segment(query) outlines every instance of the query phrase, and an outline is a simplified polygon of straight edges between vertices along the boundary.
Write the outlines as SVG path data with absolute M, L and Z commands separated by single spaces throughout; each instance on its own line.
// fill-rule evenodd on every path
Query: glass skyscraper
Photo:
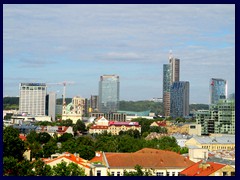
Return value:
M 174 82 L 178 82 L 180 77 L 180 59 L 174 58 L 171 54 L 169 57 L 169 64 L 164 64 L 163 67 L 163 97 L 164 111 L 164 115 L 166 116 L 170 116 L 170 90 L 171 86 Z
M 179 82 L 174 82 L 171 87 L 170 92 L 170 116 L 174 118 L 188 116 L 189 114 L 189 82 L 187 81 L 177 81 Z
M 99 111 L 104 113 L 115 112 L 119 109 L 119 84 L 120 84 L 119 80 L 119 76 L 115 75 L 104 75 L 100 77 L 99 88 Z
M 214 104 L 219 103 L 217 102 L 221 99 L 226 99 L 227 97 L 227 81 L 223 79 L 213 78 L 211 78 L 210 81 L 210 104 Z

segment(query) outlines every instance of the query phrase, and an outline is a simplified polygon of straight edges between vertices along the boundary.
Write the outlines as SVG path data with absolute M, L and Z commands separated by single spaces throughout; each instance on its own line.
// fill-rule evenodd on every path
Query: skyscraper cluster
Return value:
M 172 54 L 169 57 L 169 63 L 163 65 L 163 95 L 164 113 L 165 117 L 171 116 L 172 117 L 181 117 L 188 116 L 189 114 L 189 82 L 187 81 L 179 81 L 180 79 L 180 59 L 173 57 Z

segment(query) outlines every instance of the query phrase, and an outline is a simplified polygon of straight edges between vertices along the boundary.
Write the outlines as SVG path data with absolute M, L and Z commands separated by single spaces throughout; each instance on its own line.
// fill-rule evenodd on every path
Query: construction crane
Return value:
M 62 94 L 63 98 L 63 105 L 67 104 L 66 103 L 65 99 L 66 95 L 66 85 L 75 84 L 75 82 L 69 81 L 62 81 L 64 82 L 54 83 L 47 83 L 47 85 L 63 85 L 63 96 Z

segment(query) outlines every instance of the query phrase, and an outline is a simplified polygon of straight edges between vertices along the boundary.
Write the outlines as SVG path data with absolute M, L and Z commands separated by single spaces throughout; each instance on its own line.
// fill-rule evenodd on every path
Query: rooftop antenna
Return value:
M 169 50 L 169 60 L 173 58 L 173 55 L 172 50 Z

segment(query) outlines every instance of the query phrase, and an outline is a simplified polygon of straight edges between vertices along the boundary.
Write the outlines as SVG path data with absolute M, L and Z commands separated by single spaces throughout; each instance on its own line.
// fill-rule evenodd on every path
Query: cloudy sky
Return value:
M 49 84 L 48 91 L 56 91 L 59 98 L 63 92 L 63 85 L 58 85 L 53 83 L 73 82 L 66 87 L 66 97 L 80 96 L 88 98 L 92 95 L 97 95 L 100 76 L 106 74 L 115 74 L 120 76 L 120 100 L 145 100 L 162 97 L 163 65 L 168 63 L 169 50 L 173 51 L 173 56 L 180 59 L 180 81 L 190 81 L 190 103 L 209 103 L 209 78 L 222 78 L 228 80 L 228 93 L 235 93 L 235 4 L 214 4 L 188 5 L 184 4 L 174 5 L 160 4 L 138 5 L 134 4 L 122 5 L 99 4 L 95 5 L 88 4 L 68 5 L 47 4 L 43 5 L 3 4 L 3 96 L 19 96 L 19 82 L 41 82 Z

